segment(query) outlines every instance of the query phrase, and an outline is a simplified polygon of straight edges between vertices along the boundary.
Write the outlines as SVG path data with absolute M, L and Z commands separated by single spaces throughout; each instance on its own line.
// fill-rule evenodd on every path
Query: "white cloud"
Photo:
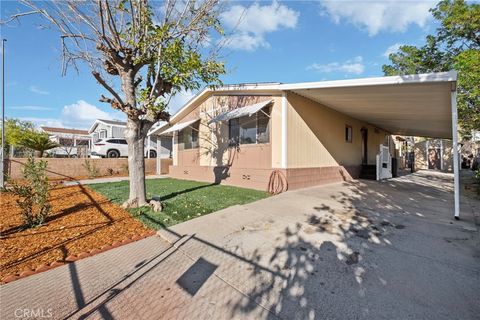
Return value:
M 403 44 L 399 43 L 395 43 L 387 48 L 385 52 L 383 54 L 384 57 L 388 58 L 390 54 L 395 53 L 396 53 Z
M 65 127 L 61 120 L 60 119 L 50 118 L 29 117 L 28 117 L 19 117 L 20 120 L 33 122 L 37 127 L 43 126 L 58 127 Z
M 344 20 L 368 32 L 371 37 L 382 31 L 397 32 L 405 32 L 409 26 L 415 24 L 423 28 L 431 17 L 429 9 L 434 6 L 437 0 L 405 0 L 401 1 L 397 0 L 381 0 L 342 1 L 320 0 L 322 9 L 321 14 L 330 16 L 335 23 L 339 23 Z
M 36 86 L 30 86 L 29 89 L 31 92 L 42 95 L 50 95 L 50 92 L 46 91 L 41 89 Z
M 124 121 L 126 117 L 122 112 L 118 111 L 107 112 L 83 100 L 80 100 L 75 103 L 63 107 L 59 118 L 24 117 L 20 119 L 34 122 L 38 126 L 43 125 L 57 127 L 73 128 L 86 129 L 90 127 L 96 119 L 112 119 Z
M 363 59 L 360 55 L 351 60 L 348 60 L 342 63 L 334 62 L 326 64 L 322 64 L 314 63 L 308 66 L 306 69 L 315 71 L 327 73 L 334 72 L 342 72 L 352 74 L 360 74 L 364 72 L 365 67 L 363 63 Z
M 75 103 L 63 107 L 61 117 L 62 121 L 66 126 L 87 128 L 97 119 L 115 119 L 124 120 L 125 118 L 124 114 L 120 112 L 106 112 L 102 110 L 94 105 L 90 104 L 83 100 L 80 100 Z
M 248 7 L 241 5 L 234 5 L 220 15 L 220 19 L 225 28 L 233 30 L 233 34 L 227 38 L 226 46 L 232 49 L 241 50 L 253 51 L 261 47 L 267 48 L 270 46 L 265 37 L 267 33 L 275 32 L 281 28 L 295 28 L 297 24 L 299 16 L 298 12 L 276 1 L 272 1 L 271 5 L 261 5 L 258 3 L 254 3 Z

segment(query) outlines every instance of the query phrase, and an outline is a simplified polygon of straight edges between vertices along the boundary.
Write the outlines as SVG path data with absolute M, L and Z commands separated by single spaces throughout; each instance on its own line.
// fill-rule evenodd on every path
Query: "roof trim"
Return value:
M 84 129 L 66 128 L 60 127 L 40 126 L 40 127 L 43 131 L 52 133 L 71 134 L 84 135 L 88 136 L 88 131 Z
M 110 120 L 98 119 L 97 118 L 89 129 L 88 132 L 90 134 L 95 130 L 96 126 L 100 123 L 111 126 L 124 127 L 126 127 L 126 122 L 118 121 L 119 122 L 118 124 L 114 124 L 106 122 L 106 121 L 110 121 Z M 111 120 L 113 121 L 115 121 L 116 120 Z M 124 124 L 119 124 L 122 123 Z
M 381 77 L 339 80 L 330 81 L 312 82 L 278 85 L 278 90 L 297 90 L 329 88 L 352 87 L 380 85 L 405 84 L 423 83 L 438 82 L 452 82 L 457 81 L 457 71 L 449 71 L 447 72 L 432 73 L 396 76 Z

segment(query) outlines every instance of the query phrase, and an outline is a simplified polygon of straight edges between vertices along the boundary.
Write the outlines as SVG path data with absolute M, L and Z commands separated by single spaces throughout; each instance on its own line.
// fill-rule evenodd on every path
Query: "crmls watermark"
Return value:
M 14 311 L 14 314 L 16 318 L 26 319 L 31 318 L 37 319 L 46 318 L 52 318 L 53 316 L 52 309 L 50 308 L 46 309 L 42 308 L 19 308 Z

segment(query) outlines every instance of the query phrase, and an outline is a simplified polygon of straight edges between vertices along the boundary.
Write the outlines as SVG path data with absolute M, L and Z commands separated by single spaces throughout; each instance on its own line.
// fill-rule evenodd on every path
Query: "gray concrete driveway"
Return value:
M 160 231 L 159 235 L 46 272 L 4 285 L 0 289 L 1 319 L 14 319 L 19 310 L 40 310 L 51 313 L 53 318 L 134 319 L 478 319 L 480 308 L 480 242 L 478 227 L 480 202 L 462 198 L 461 221 L 453 221 L 452 176 L 448 174 L 422 172 L 382 182 L 361 181 L 310 188 L 286 193 L 246 205 L 233 207 Z

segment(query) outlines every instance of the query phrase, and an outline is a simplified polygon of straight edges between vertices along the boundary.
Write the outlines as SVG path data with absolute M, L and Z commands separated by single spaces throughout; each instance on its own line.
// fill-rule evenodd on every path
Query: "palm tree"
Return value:
M 39 157 L 42 158 L 45 151 L 54 148 L 59 145 L 50 140 L 48 134 L 38 132 L 34 131 L 30 131 L 29 133 L 24 136 L 21 140 L 20 144 L 25 147 L 32 149 L 39 152 Z

